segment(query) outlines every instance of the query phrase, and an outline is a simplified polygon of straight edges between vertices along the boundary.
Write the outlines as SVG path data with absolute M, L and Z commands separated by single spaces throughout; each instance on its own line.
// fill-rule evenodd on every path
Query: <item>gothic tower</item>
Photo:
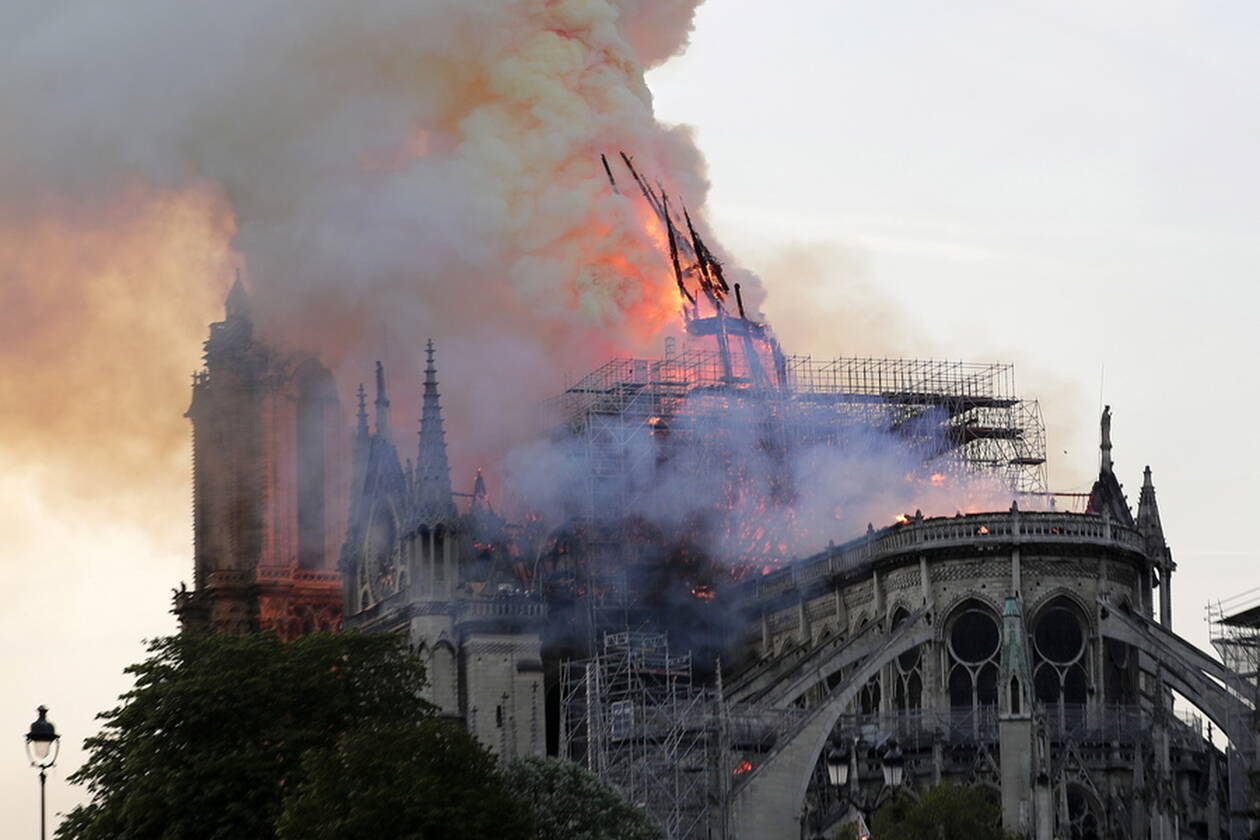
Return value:
M 227 632 L 274 630 L 286 639 L 310 631 L 338 628 L 341 614 L 340 578 L 334 564 L 343 534 L 342 428 L 331 373 L 310 354 L 283 355 L 255 337 L 248 295 L 239 277 L 227 297 L 225 320 L 212 324 L 204 352 L 205 368 L 193 376 L 192 402 L 186 415 L 193 425 L 194 586 L 177 593 L 175 607 L 183 628 Z
M 346 581 L 346 625 L 360 630 L 406 634 L 427 669 L 426 696 L 444 715 L 460 721 L 483 743 L 506 760 L 544 751 L 546 741 L 541 632 L 545 611 L 539 601 L 522 591 L 515 567 L 527 553 L 514 545 L 508 527 L 490 509 L 483 480 L 475 482 L 467 512 L 457 510 L 452 487 L 432 341 L 427 346 L 416 463 L 402 464 L 390 435 L 384 369 L 377 365 L 376 429 L 367 427 L 366 396 L 361 389 L 349 521 L 341 565 Z

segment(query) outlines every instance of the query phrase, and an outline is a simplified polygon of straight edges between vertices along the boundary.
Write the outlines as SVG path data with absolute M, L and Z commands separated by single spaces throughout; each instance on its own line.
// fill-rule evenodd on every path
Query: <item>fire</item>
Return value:
M 990 532 L 987 526 L 982 525 L 978 528 L 977 533 L 979 535 L 986 535 L 990 533 Z
M 911 517 L 904 513 L 897 515 L 895 522 L 896 524 L 901 525 L 907 524 L 911 521 Z
M 734 769 L 732 772 L 733 775 L 740 775 L 749 772 L 753 769 L 753 765 L 749 760 L 745 759 L 740 762 Z
M 709 601 L 713 600 L 717 597 L 717 593 L 713 588 L 706 584 L 701 584 L 691 589 L 691 595 L 700 600 Z

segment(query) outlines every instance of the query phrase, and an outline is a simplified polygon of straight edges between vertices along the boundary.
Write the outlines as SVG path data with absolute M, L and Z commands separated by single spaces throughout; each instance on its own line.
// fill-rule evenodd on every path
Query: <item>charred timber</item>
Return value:
M 693 319 L 688 322 L 686 327 L 689 334 L 696 336 L 714 336 L 723 331 L 728 335 L 739 336 L 745 336 L 756 339 L 769 340 L 765 325 L 743 318 L 727 317 L 720 319 L 715 316 L 703 318 Z

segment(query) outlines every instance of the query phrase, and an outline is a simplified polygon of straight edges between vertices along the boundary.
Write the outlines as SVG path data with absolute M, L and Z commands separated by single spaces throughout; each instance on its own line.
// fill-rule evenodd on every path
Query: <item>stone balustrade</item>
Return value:
M 1022 544 L 1055 545 L 1092 545 L 1102 548 L 1116 548 L 1142 553 L 1145 541 L 1137 530 L 1098 515 L 1013 510 L 1004 512 L 909 520 L 798 561 L 755 580 L 750 595 L 757 600 L 770 599 L 818 580 L 867 568 L 899 555 L 964 547 L 1012 548 Z

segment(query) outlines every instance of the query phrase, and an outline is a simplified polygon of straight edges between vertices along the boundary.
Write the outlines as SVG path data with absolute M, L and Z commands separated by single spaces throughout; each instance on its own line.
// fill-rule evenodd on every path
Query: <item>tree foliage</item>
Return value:
M 870 834 L 880 840 L 1008 840 L 1008 835 L 1002 830 L 1000 809 L 984 791 L 977 787 L 944 784 L 931 789 L 918 802 L 904 794 L 896 796 L 882 806 L 875 814 Z
M 831 840 L 860 840 L 859 830 L 856 821 L 850 821 L 844 823 L 831 834 Z
M 424 682 L 423 667 L 396 635 L 313 634 L 285 644 L 271 634 L 229 635 L 184 634 L 152 641 L 147 660 L 126 669 L 135 679 L 134 687 L 120 698 L 120 706 L 98 716 L 103 730 L 84 742 L 90 757 L 69 779 L 87 787 L 92 799 L 69 813 L 56 834 L 64 840 L 175 838 L 273 838 L 285 794 L 302 783 L 304 753 L 334 746 L 340 737 L 358 727 L 416 724 L 431 716 L 432 708 L 418 696 Z
M 528 806 L 534 815 L 537 840 L 658 840 L 663 833 L 644 812 L 622 798 L 611 786 L 571 762 L 553 758 L 529 757 L 514 761 L 507 771 L 507 785 L 512 794 Z
M 533 835 L 530 811 L 507 793 L 496 759 L 464 730 L 449 722 L 435 719 L 419 724 L 389 725 L 356 730 L 343 736 L 335 746 L 307 752 L 302 781 L 286 800 L 277 835 L 283 840 L 360 840 L 364 838 L 389 838 L 393 840 L 423 840 L 460 837 L 475 840 L 529 840 Z

